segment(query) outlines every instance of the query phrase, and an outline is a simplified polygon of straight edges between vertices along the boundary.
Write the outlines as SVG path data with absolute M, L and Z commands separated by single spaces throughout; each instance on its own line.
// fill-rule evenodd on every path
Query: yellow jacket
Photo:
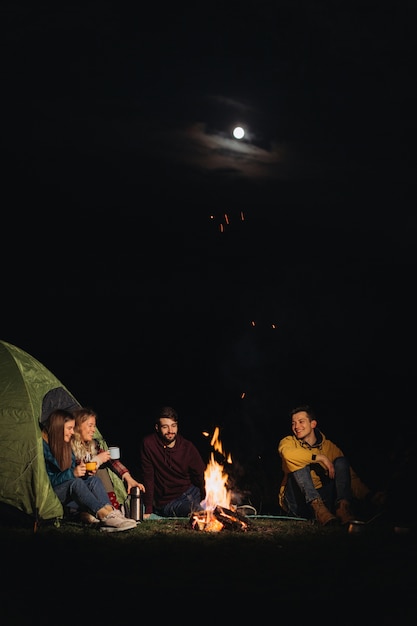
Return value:
M 282 464 L 283 476 L 280 487 L 278 500 L 281 507 L 285 510 L 284 499 L 285 488 L 287 481 L 288 474 L 309 465 L 313 464 L 311 468 L 311 474 L 314 486 L 317 489 L 321 487 L 322 483 L 319 475 L 314 471 L 314 463 L 318 463 L 312 457 L 317 454 L 323 454 L 333 462 L 336 458 L 344 455 L 341 449 L 316 428 L 315 431 L 317 441 L 315 445 L 311 446 L 307 443 L 299 440 L 293 435 L 286 436 L 279 442 L 278 451 L 282 460 Z M 352 467 L 350 467 L 352 495 L 359 500 L 363 500 L 370 493 L 370 489 L 363 483 Z

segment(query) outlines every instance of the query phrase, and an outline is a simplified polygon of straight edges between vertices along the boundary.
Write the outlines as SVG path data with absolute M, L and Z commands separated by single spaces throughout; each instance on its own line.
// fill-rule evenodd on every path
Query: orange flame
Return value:
M 206 498 L 201 504 L 204 510 L 193 513 L 192 520 L 192 527 L 208 532 L 220 532 L 224 527 L 224 518 L 228 517 L 227 512 L 230 512 L 234 507 L 231 502 L 232 498 L 232 492 L 227 488 L 229 476 L 225 468 L 226 463 L 231 465 L 232 461 L 231 454 L 226 455 L 219 439 L 219 428 L 216 427 L 210 443 L 213 449 L 209 462 L 204 473 L 205 481 Z M 216 459 L 215 452 L 223 458 L 219 463 Z M 246 530 L 247 526 L 241 522 L 241 529 Z M 219 518 L 219 508 L 221 510 L 222 522 Z M 203 435 L 208 436 L 206 430 Z M 233 522 L 238 520 L 233 518 Z
M 209 462 L 205 471 L 205 486 L 206 492 L 205 507 L 207 511 L 213 511 L 217 505 L 230 509 L 231 495 L 227 488 L 228 475 L 223 465 L 216 461 L 214 451 L 218 451 L 224 457 L 226 456 L 219 438 L 219 428 L 216 427 L 211 441 L 211 445 L 214 449 L 210 456 Z M 231 454 L 226 461 L 231 463 Z

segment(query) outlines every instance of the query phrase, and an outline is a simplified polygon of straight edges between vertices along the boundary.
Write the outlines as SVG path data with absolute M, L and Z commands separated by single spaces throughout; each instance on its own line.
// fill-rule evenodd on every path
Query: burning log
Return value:
M 225 528 L 232 530 L 241 530 L 246 531 L 249 527 L 249 520 L 244 516 L 236 511 L 231 510 L 217 505 L 213 513 L 217 520 L 221 522 Z
M 191 524 L 193 529 L 208 532 L 219 532 L 225 529 L 235 531 L 247 531 L 250 526 L 250 522 L 244 515 L 221 506 L 217 505 L 214 510 L 211 511 L 205 510 L 194 513 L 191 517 Z

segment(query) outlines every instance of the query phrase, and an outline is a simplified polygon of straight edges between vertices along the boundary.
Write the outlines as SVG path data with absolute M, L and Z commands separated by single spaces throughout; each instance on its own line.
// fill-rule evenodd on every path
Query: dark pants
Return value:
M 172 501 L 164 506 L 159 508 L 155 507 L 155 513 L 160 516 L 165 517 L 187 517 L 192 513 L 201 509 L 201 495 L 200 490 L 197 486 L 192 486 L 178 498 Z

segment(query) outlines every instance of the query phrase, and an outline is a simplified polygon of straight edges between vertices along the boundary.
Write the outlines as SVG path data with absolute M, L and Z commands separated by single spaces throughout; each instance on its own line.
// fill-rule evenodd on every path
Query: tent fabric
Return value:
M 63 508 L 53 490 L 46 472 L 39 421 L 43 398 L 47 392 L 56 387 L 63 387 L 62 383 L 46 368 L 37 360 L 22 350 L 4 341 L 0 341 L 0 424 L 2 433 L 0 451 L 0 501 L 12 506 L 35 518 L 49 519 L 63 517 Z
M 46 420 L 52 411 L 60 409 L 70 411 L 80 408 L 81 405 L 73 399 L 71 395 L 62 387 L 56 387 L 47 392 L 44 397 L 42 403 L 42 409 L 40 419 L 42 423 Z
M 53 490 L 45 467 L 40 424 L 53 409 L 60 408 L 70 409 L 81 405 L 60 380 L 35 358 L 21 349 L 0 339 L 0 422 L 1 436 L 0 457 L 0 501 L 5 509 L 13 508 L 37 520 L 48 520 L 62 518 L 64 514 L 62 505 Z M 123 481 L 111 472 L 117 500 L 122 504 L 127 496 Z M 97 428 L 95 435 L 105 450 L 108 446 Z

